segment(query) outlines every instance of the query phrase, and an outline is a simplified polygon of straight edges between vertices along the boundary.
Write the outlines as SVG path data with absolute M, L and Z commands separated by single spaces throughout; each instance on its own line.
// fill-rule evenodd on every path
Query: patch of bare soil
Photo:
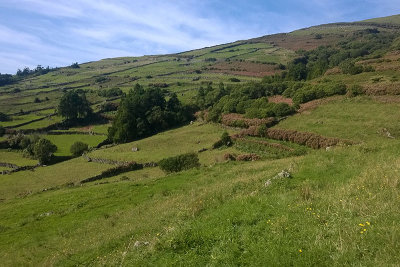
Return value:
M 283 96 L 279 95 L 275 95 L 275 96 L 268 97 L 268 101 L 272 103 L 286 103 L 290 105 L 293 105 L 293 102 L 291 98 L 287 98 Z
M 221 73 L 235 75 L 245 76 L 258 77 L 262 77 L 275 74 L 282 71 L 275 66 L 277 65 L 263 64 L 248 62 L 238 62 L 232 61 L 234 62 L 228 62 L 218 63 L 210 67 L 209 66 L 209 71 L 213 73 Z
M 76 129 L 79 131 L 88 132 L 92 131 L 93 127 L 91 124 L 90 126 L 86 126 L 81 128 Z

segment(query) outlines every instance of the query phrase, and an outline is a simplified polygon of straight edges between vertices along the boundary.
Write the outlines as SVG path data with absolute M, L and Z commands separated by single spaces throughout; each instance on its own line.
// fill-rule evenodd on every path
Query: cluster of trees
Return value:
M 397 35 L 390 33 L 381 33 L 376 30 L 367 30 L 358 32 L 352 37 L 340 42 L 337 46 L 322 46 L 310 51 L 300 51 L 298 52 L 301 56 L 292 61 L 288 66 L 287 70 L 280 75 L 280 80 L 295 80 L 293 81 L 310 80 L 322 75 L 330 68 L 340 66 L 344 73 L 357 74 L 366 71 L 374 71 L 371 67 L 366 68 L 354 64 L 357 58 L 368 56 L 379 56 L 386 50 L 390 48 Z
M 160 88 L 156 87 L 150 87 L 146 90 L 141 85 L 137 84 L 122 100 L 118 108 L 117 114 L 108 132 L 108 139 L 113 142 L 119 143 L 133 141 L 187 122 L 193 119 L 194 108 L 189 106 L 182 105 L 178 99 L 176 94 L 172 94 L 167 101 Z
M 292 98 L 293 102 L 297 104 L 305 103 L 315 99 L 318 99 L 330 96 L 337 95 L 341 95 L 346 94 L 347 88 L 345 84 L 341 82 L 326 82 L 324 83 L 314 84 L 310 84 L 306 83 L 298 84 L 302 86 L 292 87 L 291 89 L 284 92 L 284 96 Z
M 13 76 L 9 74 L 1 74 L 0 72 L 0 86 L 1 86 L 13 83 L 14 81 Z
M 31 69 L 28 67 L 23 68 L 23 70 L 19 69 L 17 71 L 16 76 L 19 77 L 25 77 L 31 75 L 41 75 L 46 74 L 51 71 L 58 69 L 59 68 L 51 68 L 48 66 L 45 68 L 40 65 L 38 65 L 35 69 Z
M 114 97 L 123 95 L 123 91 L 119 88 L 116 87 L 108 89 L 103 89 L 98 91 L 98 95 L 104 97 Z
M 57 146 L 47 139 L 38 137 L 40 136 L 34 135 L 30 136 L 26 136 L 22 134 L 18 134 L 9 138 L 8 141 L 9 146 L 14 149 L 19 149 L 23 150 L 24 156 L 36 159 L 38 160 L 40 164 L 46 164 L 50 162 L 54 154 L 57 150 Z
M 294 108 L 285 103 L 281 103 L 277 104 L 268 102 L 268 96 L 279 94 L 281 94 L 288 88 L 289 82 L 279 82 L 269 83 L 268 78 L 266 81 L 258 82 L 253 82 L 242 85 L 230 86 L 231 85 L 225 86 L 221 82 L 215 90 L 210 83 L 206 88 L 200 88 L 196 98 L 196 104 L 202 109 L 208 109 L 209 111 L 208 119 L 212 121 L 219 121 L 222 114 L 233 113 L 246 114 L 247 117 L 252 118 L 279 117 L 286 116 L 295 112 Z

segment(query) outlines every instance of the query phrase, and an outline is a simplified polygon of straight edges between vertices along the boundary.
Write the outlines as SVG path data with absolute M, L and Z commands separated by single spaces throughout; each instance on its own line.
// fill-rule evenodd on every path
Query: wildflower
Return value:
M 360 231 L 360 234 L 364 234 L 364 231 Z
M 365 225 L 361 223 L 360 222 L 359 226 L 364 227 Z
M 371 223 L 367 221 L 366 223 L 369 227 L 370 224 Z
M 364 232 L 368 231 L 366 230 L 368 229 L 363 229 Z
M 299 249 L 299 252 L 302 253 L 302 249 Z

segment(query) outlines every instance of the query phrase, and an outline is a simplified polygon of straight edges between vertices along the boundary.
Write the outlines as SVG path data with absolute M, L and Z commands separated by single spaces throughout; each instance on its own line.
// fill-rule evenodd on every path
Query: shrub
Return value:
M 231 138 L 227 132 L 225 131 L 221 136 L 220 140 L 219 140 L 213 144 L 213 148 L 215 149 L 224 146 L 232 146 L 233 142 Z
M 173 157 L 168 158 L 161 160 L 158 164 L 163 171 L 167 173 L 178 172 L 180 171 L 198 167 L 200 166 L 199 161 L 198 155 L 194 153 L 186 153 L 188 154 L 184 154 Z
M 52 143 L 47 139 L 40 139 L 34 144 L 33 149 L 33 153 L 35 158 L 38 159 L 40 164 L 44 164 L 48 163 L 51 159 L 53 155 L 53 153 L 57 151 L 57 146 Z
M 82 155 L 82 154 L 88 150 L 88 144 L 78 141 L 73 144 L 72 144 L 70 148 L 70 152 L 75 156 L 77 157 Z
M 4 127 L 0 126 L 0 137 L 4 136 L 4 135 L 6 131 Z
M 240 79 L 236 78 L 230 78 L 229 81 L 234 82 L 240 82 Z
M 0 121 L 3 122 L 11 120 L 10 119 L 10 118 L 7 114 L 0 112 Z
M 356 97 L 354 96 L 362 95 L 363 93 L 363 88 L 359 85 L 352 85 L 348 90 L 347 95 L 351 97 Z
M 293 114 L 295 109 L 286 103 L 277 103 L 272 109 L 272 110 L 276 117 L 281 117 Z

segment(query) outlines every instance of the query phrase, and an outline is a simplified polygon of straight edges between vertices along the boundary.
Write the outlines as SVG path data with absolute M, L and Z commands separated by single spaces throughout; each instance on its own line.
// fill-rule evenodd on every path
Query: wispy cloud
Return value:
M 220 0 L 205 0 L 200 2 L 192 0 L 175 0 L 171 1 L 153 0 L 142 1 L 136 0 L 117 0 L 113 1 L 97 0 L 73 0 L 65 1 L 43 0 L 1 0 L 0 8 L 0 61 L 9 63 L 0 65 L 0 72 L 15 72 L 17 68 L 39 64 L 52 66 L 96 60 L 108 57 L 178 52 L 243 39 L 284 31 L 291 31 L 297 28 L 341 20 L 349 21 L 359 19 L 365 12 L 365 2 L 371 7 L 369 15 L 382 15 L 389 10 L 400 12 L 399 7 L 395 7 L 392 0 L 383 0 L 378 2 L 371 0 L 354 0 L 351 6 L 346 0 L 311 0 L 306 2 L 298 0 L 267 1 L 261 0 L 232 0 L 228 3 Z M 15 55 L 25 55 L 20 57 Z

